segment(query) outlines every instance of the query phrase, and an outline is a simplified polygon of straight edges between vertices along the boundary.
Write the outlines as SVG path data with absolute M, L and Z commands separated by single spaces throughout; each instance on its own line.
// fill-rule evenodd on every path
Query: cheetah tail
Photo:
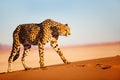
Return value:
M 20 48 L 19 48 L 16 55 L 14 56 L 13 61 L 14 62 L 17 58 L 18 60 L 18 58 L 20 54 Z

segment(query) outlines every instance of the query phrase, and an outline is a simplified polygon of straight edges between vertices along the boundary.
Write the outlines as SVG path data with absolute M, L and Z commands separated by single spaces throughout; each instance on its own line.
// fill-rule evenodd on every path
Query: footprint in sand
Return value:
M 113 66 L 101 64 L 96 64 L 96 67 L 98 67 L 102 69 L 108 69 L 112 67 Z M 84 67 L 82 68 L 87 67 L 95 67 L 91 64 L 78 64 L 75 66 L 80 67 Z
M 86 67 L 86 65 L 84 64 L 78 64 L 75 66 L 80 67 Z
M 93 65 L 89 64 L 78 64 L 75 66 L 80 67 L 91 67 Z
M 46 67 L 41 67 L 40 69 L 45 70 L 49 69 Z
M 98 64 L 95 65 L 99 67 L 102 69 L 108 69 L 112 67 L 113 66 L 108 65 Z

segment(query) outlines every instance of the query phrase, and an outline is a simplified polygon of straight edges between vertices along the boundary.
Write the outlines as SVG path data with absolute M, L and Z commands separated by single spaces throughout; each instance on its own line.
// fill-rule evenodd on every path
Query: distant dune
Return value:
M 114 57 L 103 58 L 97 59 L 89 60 L 73 62 L 70 64 L 61 64 L 48 66 L 45 68 L 36 68 L 26 71 L 23 70 L 15 71 L 11 73 L 1 73 L 0 76 L 0 80 L 120 80 L 120 56 L 116 56 Z
M 113 42 L 99 43 L 89 44 L 79 45 L 65 46 L 60 46 L 63 48 L 70 48 L 73 47 L 71 48 L 76 47 L 86 47 L 99 46 L 103 46 L 116 45 L 120 45 L 120 41 L 116 41 L 118 42 Z M 11 51 L 12 46 L 4 44 L 0 44 L 0 54 L 2 50 L 3 51 L 7 51 L 7 50 Z M 37 47 L 33 47 L 35 46 L 31 47 L 34 48 L 31 50 L 35 50 L 39 48 Z M 20 47 L 23 49 L 23 46 Z M 11 43 L 11 45 L 12 45 L 12 44 Z M 48 46 L 48 48 L 49 48 L 49 47 Z

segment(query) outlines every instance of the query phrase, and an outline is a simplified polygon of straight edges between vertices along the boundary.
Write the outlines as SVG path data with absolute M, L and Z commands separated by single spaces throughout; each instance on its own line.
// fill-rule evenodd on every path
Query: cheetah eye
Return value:
M 68 24 L 65 24 L 65 26 L 68 26 Z

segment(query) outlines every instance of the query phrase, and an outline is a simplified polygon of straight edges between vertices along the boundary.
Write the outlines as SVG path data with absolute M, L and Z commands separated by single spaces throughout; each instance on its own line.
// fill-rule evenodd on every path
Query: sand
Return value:
M 11 48 L 11 46 L 0 46 L 0 80 L 120 80 L 120 42 L 116 42 L 114 43 L 110 43 L 86 45 L 80 45 L 61 47 L 61 49 L 65 57 L 72 63 L 70 64 L 64 64 L 56 52 L 51 48 L 45 48 L 45 64 L 46 68 L 39 68 L 39 55 L 37 47 L 32 47 L 32 48 L 28 57 L 27 58 L 26 62 L 28 65 L 28 66 L 32 67 L 32 69 L 27 71 L 25 71 L 22 65 L 21 60 L 23 48 L 22 48 L 20 52 L 20 56 L 13 64 L 13 72 L 11 73 L 7 73 L 7 61 L 10 54 Z
M 45 68 L 35 68 L 27 71 L 23 70 L 15 71 L 11 73 L 1 73 L 0 76 L 0 80 L 120 80 L 120 56 L 114 56 L 116 57 L 103 58 L 99 59 L 89 60 L 83 61 L 73 62 L 70 64 L 60 64 L 56 65 L 48 66 Z

